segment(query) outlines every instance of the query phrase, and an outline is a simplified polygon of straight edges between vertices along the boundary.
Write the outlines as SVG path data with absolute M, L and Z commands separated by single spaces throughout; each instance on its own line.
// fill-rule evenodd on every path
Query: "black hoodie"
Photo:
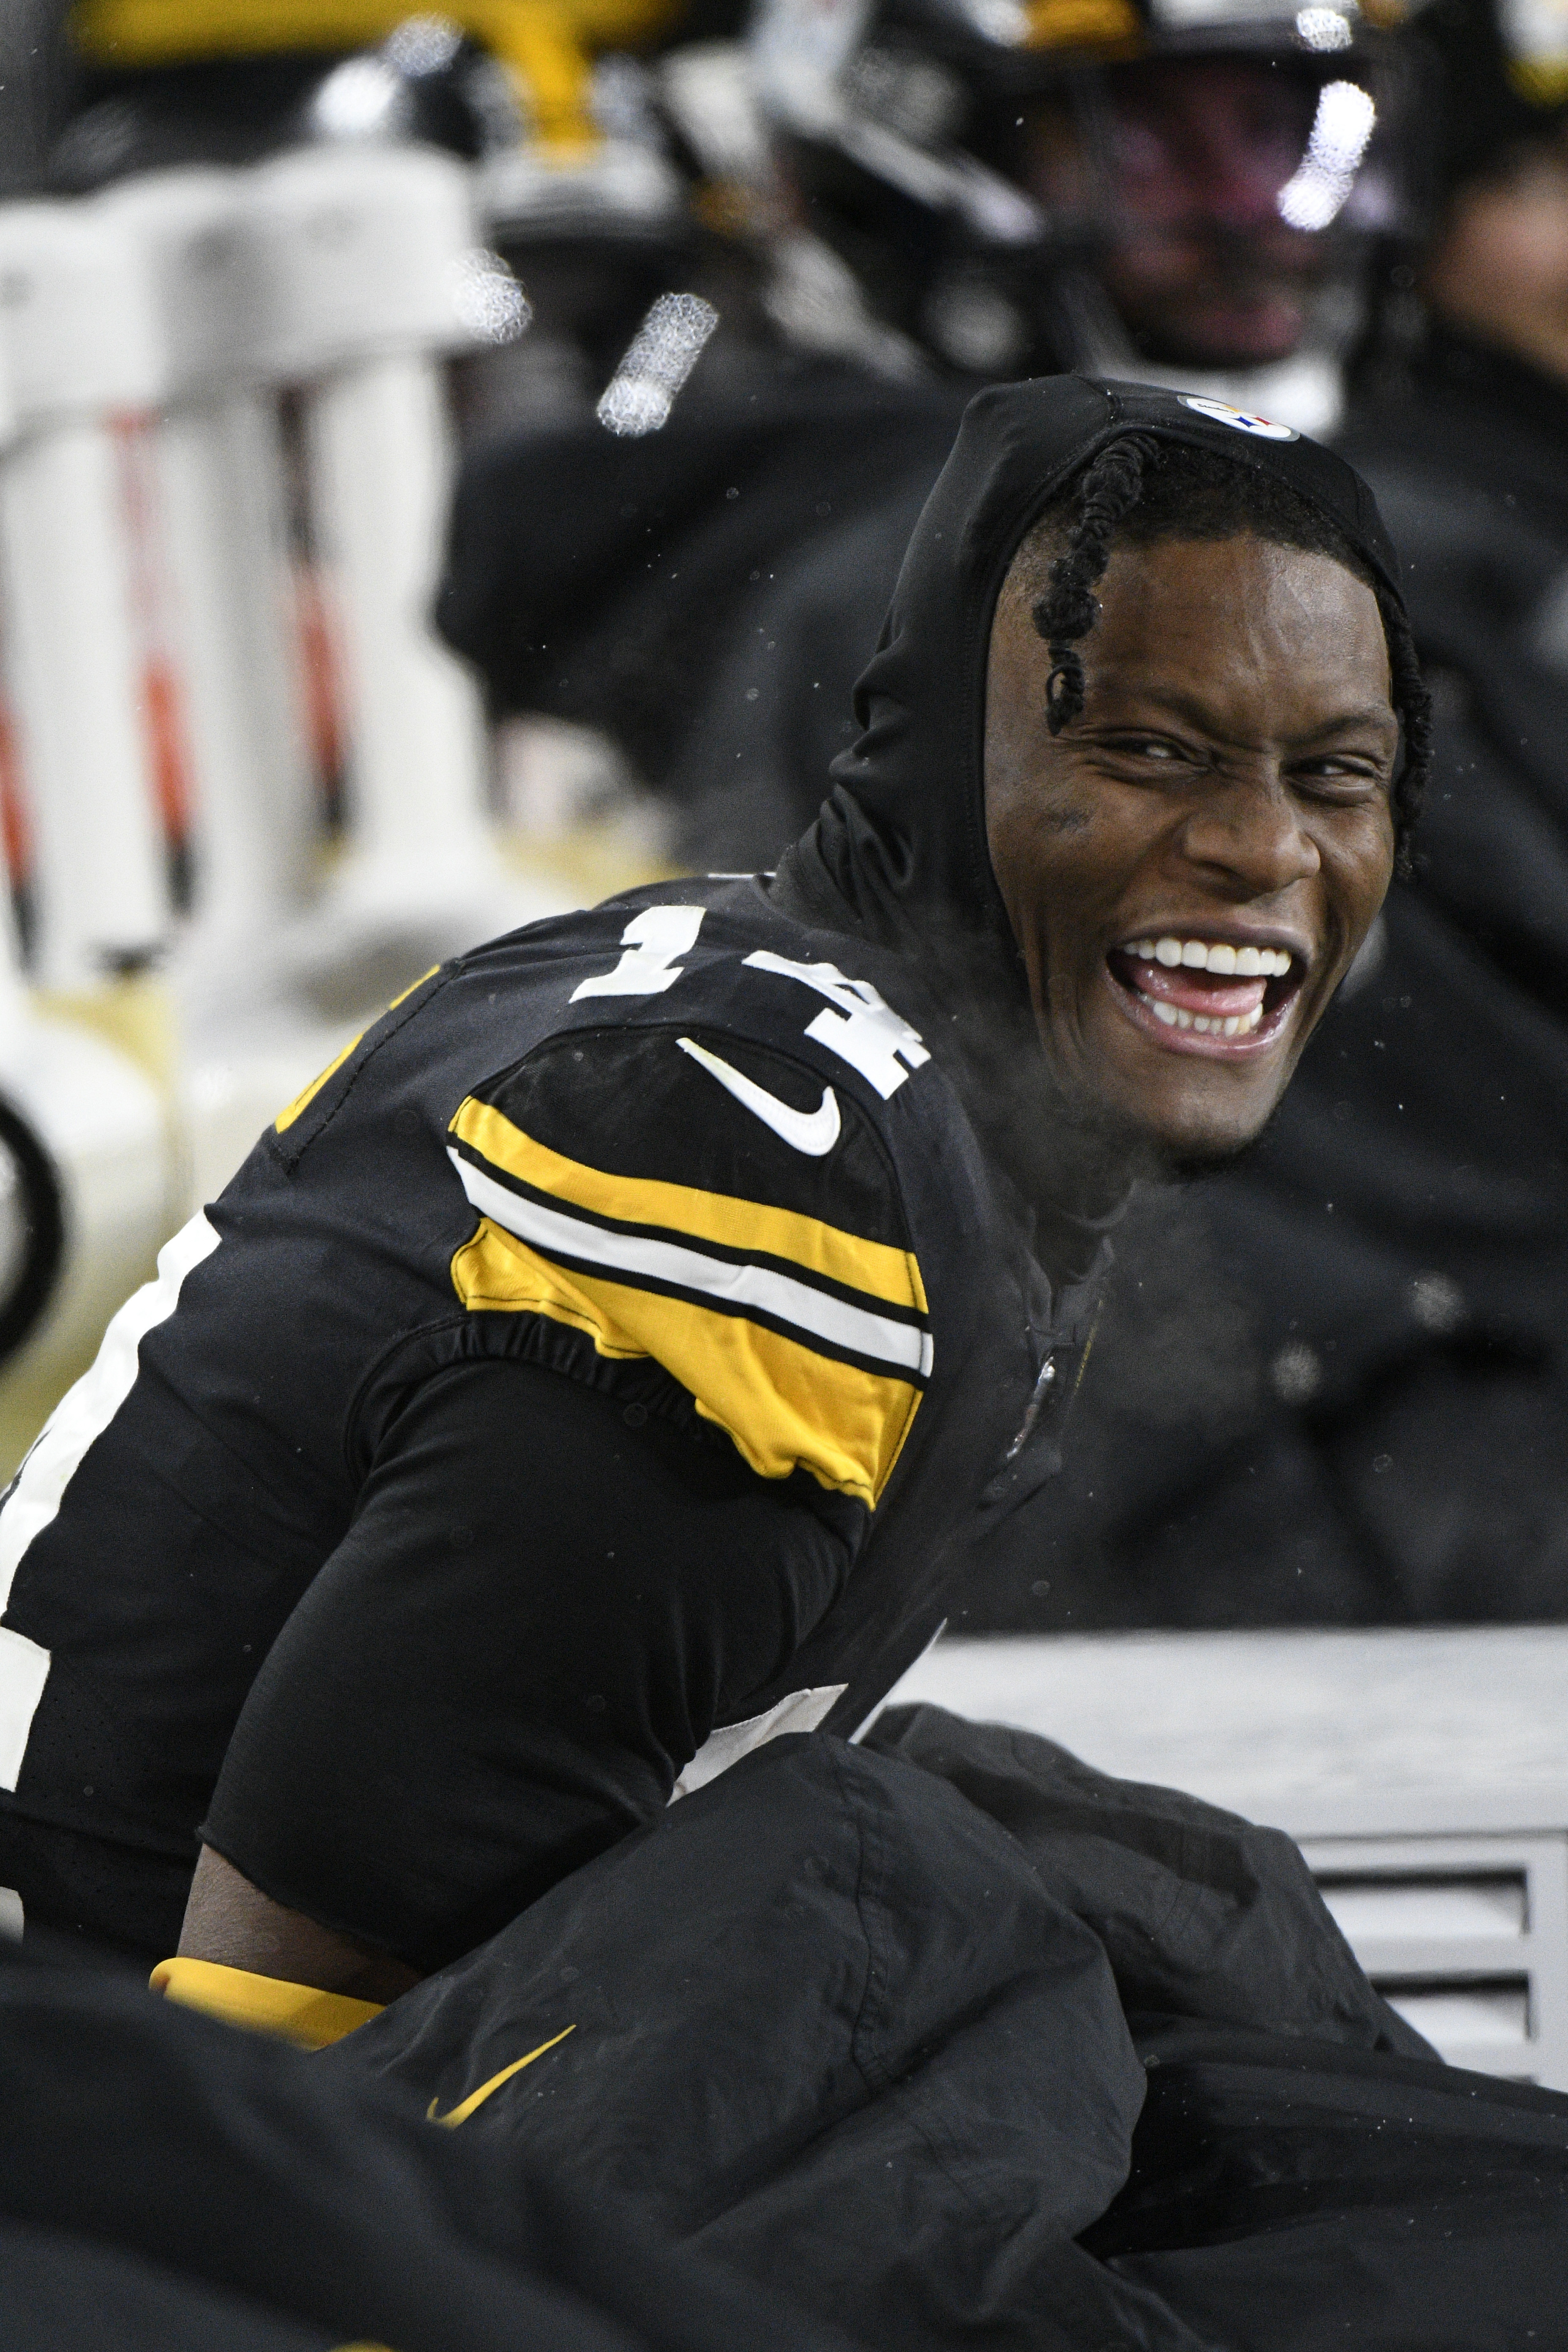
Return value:
M 816 824 L 784 862 L 783 873 L 815 905 L 826 881 L 868 934 L 919 956 L 956 923 L 994 940 L 1007 959 L 1013 944 L 986 848 L 983 768 L 985 671 L 992 621 L 1004 578 L 1023 539 L 1067 482 L 1114 439 L 1131 432 L 1199 447 L 1274 476 L 1324 512 L 1369 562 L 1396 601 L 1403 596 L 1397 560 L 1369 488 L 1341 457 L 1292 430 L 1219 401 L 1129 383 L 1062 375 L 988 388 L 969 404 L 954 447 L 912 534 L 877 653 L 855 689 L 860 739 L 833 764 L 834 789 Z

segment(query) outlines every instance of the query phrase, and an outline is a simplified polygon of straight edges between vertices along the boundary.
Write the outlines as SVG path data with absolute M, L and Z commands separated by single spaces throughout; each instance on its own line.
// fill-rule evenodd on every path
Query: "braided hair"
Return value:
M 1019 555 L 1037 565 L 1070 516 L 1067 544 L 1050 563 L 1045 591 L 1032 604 L 1032 623 L 1047 647 L 1052 666 L 1047 682 L 1047 721 L 1053 736 L 1082 713 L 1085 693 L 1084 670 L 1077 646 L 1093 629 L 1100 607 L 1095 595 L 1116 540 L 1144 546 L 1169 540 L 1217 540 L 1250 534 L 1275 545 L 1328 555 L 1373 589 L 1388 646 L 1393 705 L 1402 723 L 1404 756 L 1393 786 L 1392 810 L 1400 871 L 1410 872 L 1409 843 L 1432 765 L 1430 704 L 1408 619 L 1371 567 L 1330 518 L 1276 477 L 1205 449 L 1131 432 L 1108 443 L 1030 532 Z

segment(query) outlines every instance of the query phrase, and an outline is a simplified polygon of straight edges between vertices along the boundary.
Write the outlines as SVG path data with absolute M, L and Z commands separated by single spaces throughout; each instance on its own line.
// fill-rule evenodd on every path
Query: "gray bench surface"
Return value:
M 1005 1721 L 1054 1738 L 1103 1770 L 1180 1788 L 1302 1838 L 1568 1828 L 1568 1625 L 1341 1632 L 1152 1633 L 1089 1636 L 944 1639 L 904 1678 L 894 1697 L 932 1701 L 972 1717 Z

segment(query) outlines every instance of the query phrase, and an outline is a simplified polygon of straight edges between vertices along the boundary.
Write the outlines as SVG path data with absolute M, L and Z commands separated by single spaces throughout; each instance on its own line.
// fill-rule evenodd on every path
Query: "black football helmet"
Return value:
M 1167 371 L 1253 370 L 1283 360 L 1353 304 L 1352 282 L 1372 244 L 1409 237 L 1420 211 L 1404 161 L 1410 84 L 1398 33 L 1347 0 L 1289 8 L 1279 0 L 761 0 L 750 41 L 759 98 L 809 222 L 854 268 L 884 317 L 955 370 L 994 378 L 1059 365 L 1158 364 Z

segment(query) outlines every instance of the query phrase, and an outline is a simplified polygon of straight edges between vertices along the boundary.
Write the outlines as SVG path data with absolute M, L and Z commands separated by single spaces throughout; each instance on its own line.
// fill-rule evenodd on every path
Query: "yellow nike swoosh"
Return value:
M 437 2116 L 437 2099 L 433 2098 L 427 2110 L 427 2118 L 447 2127 L 454 2127 L 463 2123 L 497 2090 L 514 2075 L 566 2038 L 576 2028 L 574 2024 L 525 2055 L 500 2071 L 446 2115 Z

